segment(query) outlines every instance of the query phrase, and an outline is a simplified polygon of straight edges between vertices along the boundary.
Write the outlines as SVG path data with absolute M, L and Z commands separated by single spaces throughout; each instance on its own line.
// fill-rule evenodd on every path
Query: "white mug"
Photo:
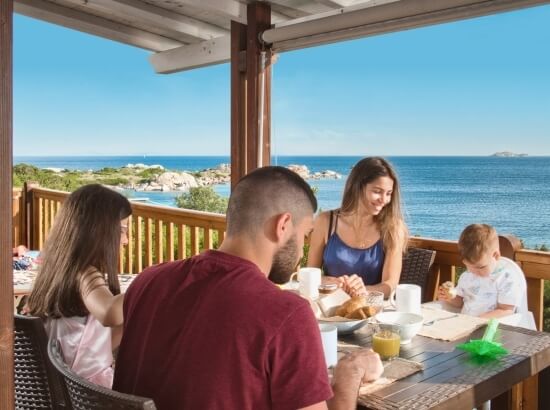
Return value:
M 319 326 L 324 354 L 327 367 L 331 367 L 336 365 L 338 360 L 337 353 L 337 329 L 334 325 L 326 324 L 319 324 Z
M 389 300 L 392 306 L 399 312 L 421 314 L 421 289 L 418 285 L 408 284 L 399 284 L 391 294 Z
M 306 297 L 310 299 L 315 299 L 319 297 L 319 291 L 318 289 L 321 284 L 321 268 L 307 267 L 305 268 L 300 268 L 298 272 L 293 273 L 291 276 L 291 280 L 296 274 L 299 284 L 299 291 L 301 295 Z

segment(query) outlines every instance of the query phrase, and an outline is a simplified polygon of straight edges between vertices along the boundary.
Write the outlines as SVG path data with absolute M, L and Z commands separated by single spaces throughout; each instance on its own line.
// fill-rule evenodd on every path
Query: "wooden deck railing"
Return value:
M 22 230 L 24 229 L 25 225 L 23 208 L 24 206 L 22 189 L 18 188 L 14 188 L 12 198 L 12 246 L 14 247 L 25 242 L 25 234 Z
M 129 244 L 122 249 L 119 265 L 120 272 L 137 273 L 154 264 L 189 257 L 208 249 L 215 249 L 225 236 L 225 215 L 166 207 L 132 203 L 133 213 L 129 221 Z M 51 190 L 34 186 L 27 190 L 14 192 L 14 205 L 17 204 L 17 214 L 14 207 L 14 232 L 26 231 L 23 209 L 29 215 L 30 227 L 28 237 L 20 242 L 33 249 L 41 250 L 45 240 L 53 225 L 53 221 L 63 202 L 69 196 L 68 192 Z
M 120 268 L 122 272 L 137 273 L 154 264 L 195 255 L 204 250 L 216 248 L 225 236 L 225 215 L 143 204 L 132 203 L 133 212 L 129 234 L 129 246 L 125 247 L 121 255 Z M 34 186 L 29 188 L 28 192 L 14 191 L 14 233 L 18 232 L 19 238 L 25 238 L 24 233 L 29 231 L 26 244 L 34 249 L 41 249 L 62 202 L 68 196 L 67 192 L 55 191 Z M 544 280 L 550 280 L 550 253 L 523 249 L 516 249 L 511 255 L 523 269 L 527 280 L 529 308 L 533 312 L 538 329 L 542 329 L 543 319 L 543 300 Z M 431 281 L 437 284 L 454 278 L 457 267 L 463 266 L 459 256 L 456 241 L 439 240 L 413 237 L 411 241 L 411 246 L 437 250 Z M 29 221 L 30 230 L 25 227 L 25 221 Z M 30 214 L 31 218 L 25 218 L 25 212 Z

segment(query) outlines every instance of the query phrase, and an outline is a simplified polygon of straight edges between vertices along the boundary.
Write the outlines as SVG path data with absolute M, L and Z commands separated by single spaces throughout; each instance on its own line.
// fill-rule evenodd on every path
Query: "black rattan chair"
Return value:
M 426 291 L 427 289 L 430 270 L 433 264 L 435 258 L 436 252 L 435 250 L 431 250 L 419 248 L 409 248 L 403 258 L 402 266 L 402 270 L 399 283 L 406 284 L 414 284 L 420 286 L 422 290 L 422 301 L 425 302 L 431 300 Z
M 58 340 L 51 340 L 48 346 L 48 354 L 50 361 L 60 376 L 64 379 L 72 407 L 79 410 L 132 410 L 136 409 L 149 410 L 155 410 L 156 407 L 152 399 L 117 392 L 107 388 L 93 384 L 72 372 L 64 362 Z
M 51 365 L 47 353 L 47 346 L 48 340 L 42 320 L 37 317 L 14 315 L 14 357 L 15 379 L 15 409 L 23 409 L 27 410 L 36 409 L 71 409 L 63 381 Z

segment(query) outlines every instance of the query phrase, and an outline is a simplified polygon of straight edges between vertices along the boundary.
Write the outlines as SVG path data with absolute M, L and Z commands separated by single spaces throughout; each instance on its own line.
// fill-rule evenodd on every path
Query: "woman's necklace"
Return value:
M 360 223 L 355 223 L 354 224 L 355 220 L 352 220 L 351 226 L 354 233 L 355 241 L 358 245 L 359 248 L 363 249 L 367 248 L 368 241 L 364 234 L 365 229 L 374 224 L 374 221 L 370 222 L 363 227 L 362 228 Z

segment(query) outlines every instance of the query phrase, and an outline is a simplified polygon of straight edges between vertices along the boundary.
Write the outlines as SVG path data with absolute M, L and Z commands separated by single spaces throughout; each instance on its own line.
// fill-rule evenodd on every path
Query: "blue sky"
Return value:
M 295 51 L 281 54 L 273 69 L 272 124 L 273 154 L 278 155 L 485 155 L 504 150 L 550 156 L 550 5 L 525 10 Z M 228 64 L 168 75 L 156 75 L 146 59 L 150 52 L 17 15 L 14 20 L 14 155 L 228 155 L 230 135 L 230 81 Z

